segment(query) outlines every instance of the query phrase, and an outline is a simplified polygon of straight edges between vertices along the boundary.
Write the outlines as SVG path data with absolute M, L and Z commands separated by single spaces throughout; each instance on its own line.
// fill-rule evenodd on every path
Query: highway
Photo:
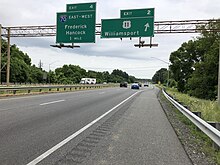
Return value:
M 139 99 L 140 95 L 145 93 L 146 97 L 153 97 L 154 101 L 150 103 L 149 107 L 158 109 L 164 118 L 165 116 L 156 98 L 157 89 L 147 88 L 139 90 L 132 90 L 128 88 L 108 88 L 110 89 L 105 89 L 81 91 L 40 95 L 0 99 L 0 164 L 5 165 L 17 165 L 28 164 L 32 165 L 37 163 L 42 164 L 65 164 L 65 155 L 81 141 L 87 137 L 90 133 L 116 113 L 123 111 L 119 116 L 123 116 L 126 111 L 130 107 L 138 105 L 133 105 L 134 101 Z M 171 139 L 173 143 L 173 137 L 177 141 L 178 147 L 177 151 L 181 153 L 184 152 L 171 126 L 166 119 L 160 122 L 165 122 L 163 125 L 170 128 L 167 129 L 173 133 Z M 73 135 L 75 135 L 69 141 L 55 149 L 48 155 L 44 154 L 49 150 L 64 140 Z M 39 161 L 35 161 L 42 153 L 44 158 Z M 116 122 L 121 119 L 119 117 L 114 121 Z M 89 124 L 92 126 L 84 129 Z M 155 120 L 159 120 L 154 114 Z M 108 112 L 110 113 L 103 116 L 102 115 Z M 95 120 L 101 116 L 100 120 Z M 145 137 L 146 141 L 149 139 Z M 78 131 L 82 129 L 84 131 Z

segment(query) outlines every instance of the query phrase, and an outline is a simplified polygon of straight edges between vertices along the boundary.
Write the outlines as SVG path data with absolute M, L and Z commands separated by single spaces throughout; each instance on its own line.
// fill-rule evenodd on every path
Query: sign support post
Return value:
M 10 28 L 8 28 L 8 38 L 7 53 L 7 70 L 6 83 L 8 87 L 10 84 Z
M 218 96 L 217 100 L 219 107 L 220 105 L 220 40 L 219 42 L 219 66 L 218 70 L 219 68 L 218 75 Z
M 2 69 L 1 68 L 1 60 L 2 62 L 1 58 L 2 59 L 1 49 L 2 51 L 1 46 L 2 48 L 2 36 L 1 38 L 2 30 L 2 25 L 0 23 L 0 84 L 2 84 L 1 77 L 1 73 Z

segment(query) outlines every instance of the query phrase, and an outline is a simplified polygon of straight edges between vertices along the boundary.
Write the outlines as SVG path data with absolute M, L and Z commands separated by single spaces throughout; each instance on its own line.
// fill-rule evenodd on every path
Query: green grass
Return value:
M 169 89 L 166 89 L 167 93 L 168 93 L 177 99 L 185 105 L 187 105 L 190 109 L 192 111 L 200 112 L 202 113 L 202 117 L 205 121 L 209 121 L 220 122 L 220 105 L 219 107 L 216 101 L 212 101 L 208 100 L 200 99 L 194 97 L 190 97 L 189 95 L 178 92 L 176 89 L 167 88 Z

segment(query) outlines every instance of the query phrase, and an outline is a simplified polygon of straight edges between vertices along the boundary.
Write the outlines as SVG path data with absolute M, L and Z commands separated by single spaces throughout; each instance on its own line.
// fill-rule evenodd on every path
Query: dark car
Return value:
M 127 89 L 128 83 L 126 82 L 121 82 L 120 85 L 120 87 L 126 87 Z
M 149 87 L 149 84 L 144 84 L 144 87 Z
M 139 87 L 142 87 L 142 84 L 140 82 L 136 82 L 134 83 L 139 85 Z
M 131 89 L 139 89 L 140 88 L 139 84 L 135 83 L 131 85 Z

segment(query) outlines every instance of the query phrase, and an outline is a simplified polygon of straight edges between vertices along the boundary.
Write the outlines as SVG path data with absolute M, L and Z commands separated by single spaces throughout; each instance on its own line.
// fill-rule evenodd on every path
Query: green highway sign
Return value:
M 56 42 L 59 43 L 94 43 L 95 41 L 95 23 L 96 17 L 95 10 L 93 11 L 85 11 L 69 12 L 57 13 L 57 25 Z
M 124 18 L 122 19 L 104 19 L 102 20 L 101 31 L 101 38 L 116 38 L 135 37 L 153 37 L 154 35 L 154 19 L 150 18 Z
M 87 11 L 96 10 L 96 3 L 95 2 L 93 3 L 86 3 L 72 4 L 67 4 L 67 12 L 71 12 L 82 11 Z
M 137 9 L 125 10 L 121 10 L 121 14 L 120 12 L 121 18 L 132 18 L 143 17 L 154 18 L 154 8 L 148 8 L 144 9 Z

